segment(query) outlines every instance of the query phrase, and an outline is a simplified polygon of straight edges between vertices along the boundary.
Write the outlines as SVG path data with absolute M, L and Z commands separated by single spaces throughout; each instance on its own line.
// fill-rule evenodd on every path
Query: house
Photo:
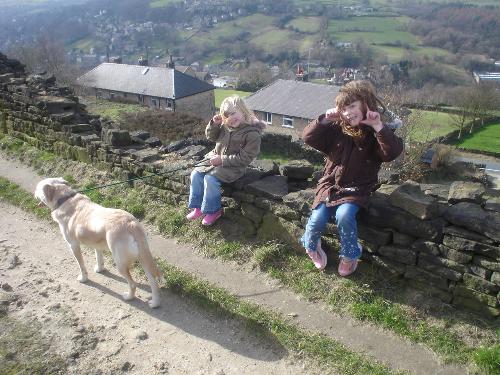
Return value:
M 473 72 L 473 76 L 477 84 L 484 83 L 492 83 L 498 85 L 500 85 L 500 72 Z
M 340 87 L 299 81 L 287 80 L 280 79 L 244 99 L 247 106 L 254 111 L 258 118 L 268 124 L 267 131 L 277 133 L 292 134 L 295 138 L 299 138 L 302 131 L 308 122 L 320 115 L 333 106 L 335 97 L 338 95 Z
M 165 67 L 155 67 L 110 63 L 103 63 L 77 79 L 77 84 L 98 97 L 113 100 L 121 100 L 140 103 L 153 108 L 189 113 L 204 119 L 210 119 L 215 111 L 214 87 L 208 83 L 174 69 Z

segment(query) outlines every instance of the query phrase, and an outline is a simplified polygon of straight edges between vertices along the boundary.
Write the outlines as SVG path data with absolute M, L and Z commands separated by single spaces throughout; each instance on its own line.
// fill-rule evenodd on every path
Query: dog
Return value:
M 89 279 L 82 256 L 80 246 L 84 245 L 94 248 L 97 262 L 94 271 L 99 273 L 104 271 L 103 251 L 110 250 L 118 270 L 123 277 L 127 280 L 129 288 L 128 292 L 123 294 L 123 298 L 128 301 L 135 297 L 136 285 L 130 274 L 130 267 L 138 259 L 142 266 L 150 284 L 153 298 L 148 302 L 151 309 L 160 306 L 160 296 L 158 282 L 162 277 L 150 251 L 144 228 L 134 216 L 123 210 L 103 207 L 91 201 L 88 197 L 73 190 L 63 178 L 47 178 L 37 184 L 34 195 L 40 201 L 40 205 L 45 205 L 52 211 L 51 216 L 59 225 L 60 230 L 78 263 L 80 270 L 78 281 L 84 283 Z

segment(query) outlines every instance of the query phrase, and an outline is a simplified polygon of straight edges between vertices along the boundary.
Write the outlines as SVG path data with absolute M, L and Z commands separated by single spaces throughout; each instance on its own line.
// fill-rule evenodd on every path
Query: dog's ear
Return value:
M 42 190 L 45 198 L 45 202 L 49 202 L 52 201 L 55 192 L 55 188 L 53 186 L 49 185 L 45 185 Z

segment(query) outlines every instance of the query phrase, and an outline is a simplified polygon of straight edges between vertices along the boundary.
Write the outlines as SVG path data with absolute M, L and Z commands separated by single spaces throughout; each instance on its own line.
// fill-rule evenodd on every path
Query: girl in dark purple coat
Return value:
M 301 240 L 310 258 L 318 269 L 322 269 L 326 266 L 327 258 L 321 247 L 321 236 L 328 222 L 334 217 L 338 229 L 341 246 L 338 272 L 342 276 L 348 276 L 356 270 L 362 249 L 358 241 L 356 214 L 366 203 L 368 196 L 378 187 L 378 172 L 382 162 L 390 162 L 402 153 L 403 141 L 394 134 L 392 126 L 385 119 L 388 112 L 383 104 L 376 96 L 373 86 L 367 81 L 352 81 L 341 88 L 336 100 L 336 107 L 328 110 L 313 121 L 304 129 L 302 137 L 305 143 L 326 154 L 326 163 L 323 175 L 318 184 L 312 212 Z

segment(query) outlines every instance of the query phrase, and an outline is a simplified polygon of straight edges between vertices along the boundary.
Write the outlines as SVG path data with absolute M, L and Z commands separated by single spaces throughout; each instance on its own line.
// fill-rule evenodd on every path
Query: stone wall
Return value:
M 215 112 L 215 103 L 214 90 L 210 90 L 208 91 L 175 100 L 175 111 L 180 112 L 188 113 L 192 114 L 209 121 Z
M 371 197 L 369 209 L 359 215 L 359 236 L 364 248 L 363 259 L 397 277 L 406 279 L 411 286 L 422 289 L 447 303 L 492 317 L 499 316 L 500 280 L 500 200 L 488 199 L 482 184 L 458 181 L 450 185 L 422 185 L 411 182 L 400 185 L 384 185 Z M 155 177 L 144 181 L 168 192 L 174 202 L 184 204 L 188 197 L 190 164 L 201 159 L 210 146 L 205 143 L 188 139 L 159 147 L 156 142 L 145 142 L 150 134 L 128 133 L 87 114 L 67 88 L 56 87 L 53 79 L 24 75 L 22 68 L 0 54 L 0 105 L 7 117 L 6 125 L 9 134 L 41 149 L 48 150 L 63 157 L 93 164 L 122 178 L 128 178 L 149 173 L 160 173 L 180 167 L 187 167 L 172 175 Z M 292 250 L 304 253 L 298 241 L 309 216 L 314 190 L 311 176 L 315 169 L 307 160 L 297 160 L 281 166 L 268 160 L 255 162 L 242 179 L 223 187 L 224 216 L 233 233 L 264 240 L 277 239 L 288 243 Z M 273 139 L 274 135 L 267 135 L 263 142 L 263 149 L 270 147 L 301 159 L 307 155 L 321 158 L 321 154 L 307 149 L 296 143 Z M 331 224 L 323 237 L 323 246 L 333 252 L 338 248 L 336 228 Z

